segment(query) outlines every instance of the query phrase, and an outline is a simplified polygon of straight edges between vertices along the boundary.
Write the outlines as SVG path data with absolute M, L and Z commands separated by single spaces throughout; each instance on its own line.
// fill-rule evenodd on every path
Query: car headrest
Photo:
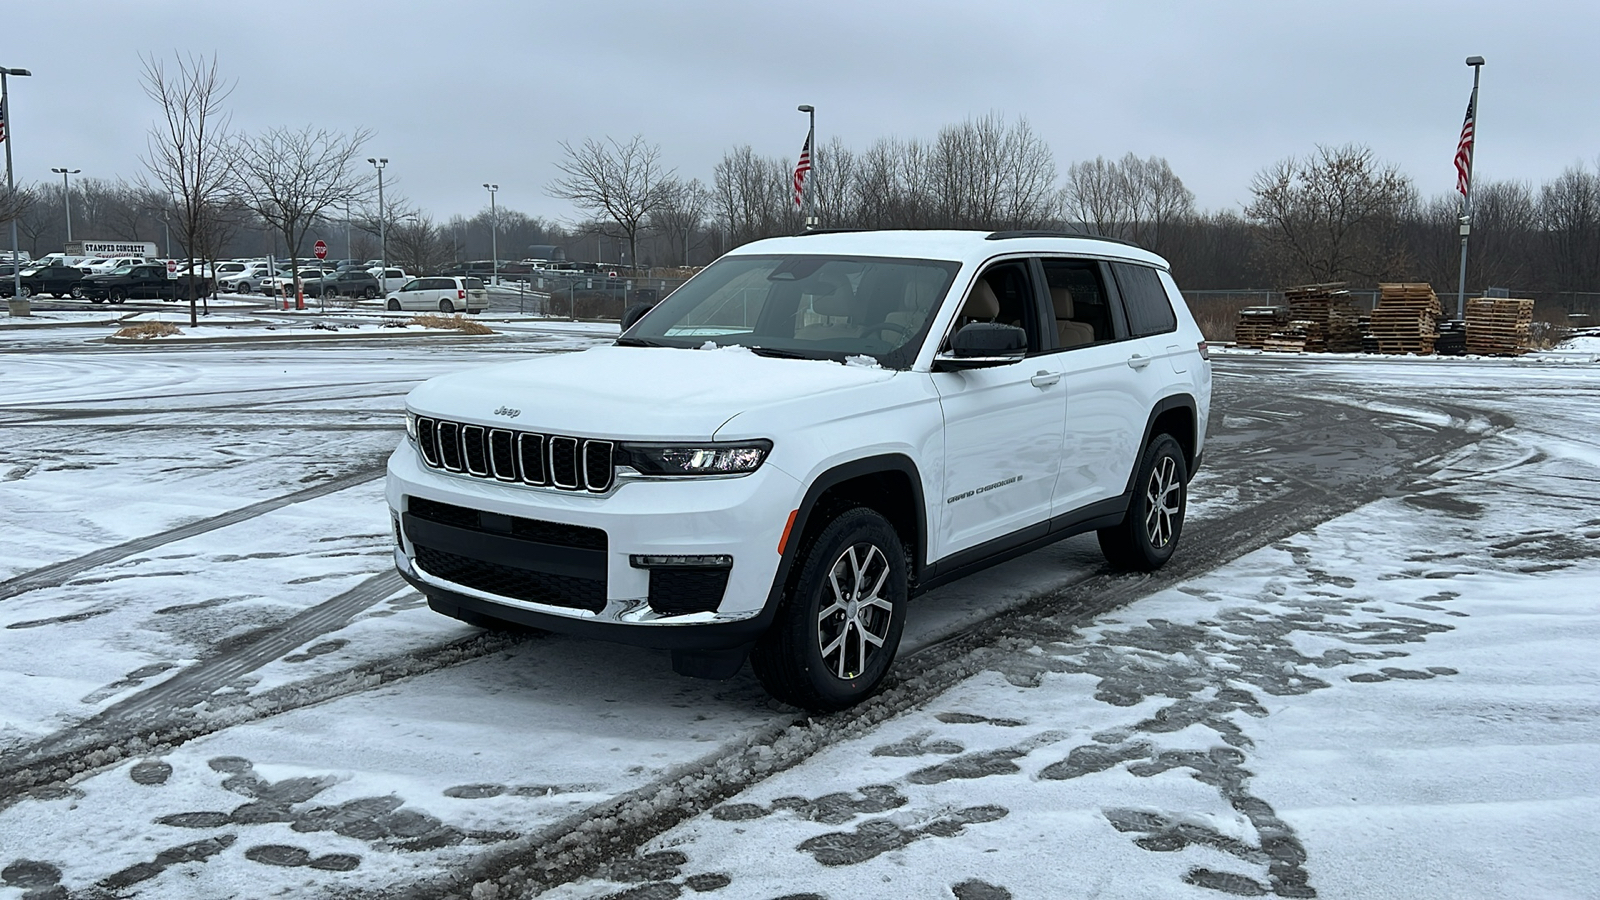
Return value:
M 1050 293 L 1054 310 L 1054 318 L 1059 319 L 1071 319 L 1074 315 L 1074 306 L 1071 292 L 1065 287 L 1051 287 Z
M 823 277 L 819 281 L 823 291 L 832 291 L 814 296 L 811 309 L 817 314 L 830 317 L 849 317 L 854 310 L 854 298 L 849 282 L 842 278 Z
M 963 307 L 962 316 L 971 319 L 991 320 L 998 316 L 1001 308 L 997 297 L 992 288 L 986 280 L 980 278 L 975 283 Z

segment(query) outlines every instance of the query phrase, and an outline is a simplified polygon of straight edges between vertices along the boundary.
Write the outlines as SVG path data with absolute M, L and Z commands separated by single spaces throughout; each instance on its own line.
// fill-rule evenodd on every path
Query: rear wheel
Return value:
M 439 303 L 439 310 L 443 313 L 450 314 L 454 312 L 454 307 L 451 301 L 447 299 L 441 299 Z
M 324 299 L 328 299 L 330 300 L 336 298 L 337 294 L 336 289 L 330 288 L 323 290 L 321 295 Z
M 33 293 L 32 289 L 27 285 L 22 285 L 19 294 L 20 298 L 27 299 L 31 297 Z
M 84 294 L 81 286 L 74 286 L 71 291 L 71 296 L 76 299 L 84 299 Z
M 1103 554 L 1114 568 L 1133 571 L 1154 571 L 1166 563 L 1173 554 L 1180 536 L 1187 505 L 1187 467 L 1182 449 L 1172 435 L 1160 434 L 1146 448 L 1135 477 L 1135 488 L 1126 517 L 1119 525 L 1099 530 L 1097 534 Z
M 854 507 L 833 519 L 797 561 L 801 572 L 779 610 L 777 619 L 750 655 L 753 669 L 767 691 L 781 701 L 817 712 L 837 711 L 855 705 L 870 696 L 880 685 L 895 657 L 905 618 L 908 595 L 907 565 L 904 548 L 892 525 L 875 510 Z
M 368 286 L 363 293 L 363 297 L 368 300 L 376 299 L 378 293 L 376 289 Z

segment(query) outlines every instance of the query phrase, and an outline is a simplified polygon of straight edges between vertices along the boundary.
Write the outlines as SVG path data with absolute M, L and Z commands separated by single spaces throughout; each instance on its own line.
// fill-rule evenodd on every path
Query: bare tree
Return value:
M 662 168 L 659 145 L 647 143 L 642 135 L 636 135 L 624 145 L 609 137 L 603 142 L 587 138 L 579 148 L 564 141 L 560 144 L 567 158 L 556 165 L 565 175 L 552 183 L 548 190 L 551 196 L 571 201 L 580 208 L 614 223 L 629 243 L 630 263 L 637 270 L 637 238 L 646 220 L 665 200 L 664 187 L 672 181 L 674 171 Z
M 281 235 L 292 262 L 298 266 L 307 232 L 318 219 L 365 200 L 373 177 L 353 167 L 372 132 L 362 129 L 349 135 L 309 126 L 300 129 L 272 128 L 254 136 L 240 136 L 231 143 L 230 170 L 232 189 L 241 202 Z
M 431 217 L 423 213 L 410 213 L 391 226 L 388 233 L 392 257 L 391 264 L 400 266 L 408 272 L 419 273 L 435 272 L 444 267 L 450 260 L 452 248 L 445 237 L 444 230 L 435 224 Z
M 690 240 L 703 223 L 711 201 L 711 194 L 697 178 L 686 183 L 675 179 L 663 188 L 664 201 L 651 216 L 650 223 L 653 228 L 669 238 L 674 249 L 681 250 L 680 265 L 688 266 Z
M 41 200 L 38 186 L 23 184 L 11 190 L 0 184 L 0 223 L 7 223 L 14 219 L 24 219 Z
M 227 132 L 229 120 L 222 107 L 233 87 L 221 79 L 214 54 L 209 62 L 200 57 L 176 57 L 176 71 L 169 72 L 164 63 L 153 56 L 142 58 L 142 81 L 146 94 L 162 106 L 163 119 L 151 128 L 143 161 L 154 183 L 174 199 L 180 239 L 189 257 L 189 272 L 194 273 L 196 257 L 201 255 L 212 213 L 221 206 L 228 186 Z M 189 276 L 190 326 L 197 324 L 195 280 Z
M 1278 275 L 1292 282 L 1324 282 L 1382 278 L 1404 269 L 1403 244 L 1399 238 L 1400 223 L 1417 206 L 1414 186 L 1396 167 L 1378 162 L 1370 149 L 1356 144 L 1335 148 L 1321 146 L 1307 159 L 1286 158 L 1257 173 L 1251 187 L 1253 199 L 1245 208 L 1246 217 L 1263 226 L 1262 237 Z
M 1592 172 L 1581 166 L 1575 165 L 1567 168 L 1555 179 L 1542 185 L 1539 200 L 1539 213 L 1555 276 L 1552 280 L 1563 290 L 1589 290 L 1600 282 L 1600 171 Z
M 1093 161 L 1075 163 L 1069 167 L 1067 181 L 1061 195 L 1063 213 L 1067 219 L 1090 233 L 1131 240 L 1158 252 L 1166 251 L 1164 237 L 1172 225 L 1194 215 L 1194 197 L 1164 158 L 1153 156 L 1143 160 L 1130 152 L 1115 163 L 1099 156 Z

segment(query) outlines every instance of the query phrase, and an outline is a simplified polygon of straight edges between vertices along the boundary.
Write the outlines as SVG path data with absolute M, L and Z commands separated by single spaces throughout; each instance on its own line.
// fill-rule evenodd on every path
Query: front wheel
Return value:
M 401 307 L 400 302 L 396 299 L 391 298 L 387 302 L 386 308 L 390 311 L 400 311 Z
M 1117 569 L 1148 572 L 1158 569 L 1172 557 L 1180 536 L 1187 505 L 1187 467 L 1182 449 L 1172 435 L 1160 434 L 1145 450 L 1135 477 L 1135 489 L 1126 517 L 1118 525 L 1099 530 L 1097 534 L 1102 552 L 1110 564 Z
M 866 699 L 878 688 L 894 660 L 904 623 L 908 598 L 907 561 L 902 543 L 892 525 L 875 510 L 854 507 L 831 520 L 797 562 L 801 572 L 778 612 L 777 620 L 757 644 L 751 656 L 753 670 L 765 688 L 774 698 L 818 713 L 846 709 Z
M 118 304 L 124 303 L 127 298 L 126 292 L 121 289 L 113 289 L 109 293 L 109 298 L 112 303 Z

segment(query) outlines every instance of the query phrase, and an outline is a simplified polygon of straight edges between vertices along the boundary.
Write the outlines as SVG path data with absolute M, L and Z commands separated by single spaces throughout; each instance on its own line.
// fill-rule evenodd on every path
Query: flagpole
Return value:
M 816 166 L 817 150 L 815 144 L 815 115 L 814 106 L 810 104 L 803 104 L 798 107 L 798 111 L 807 112 L 809 125 L 806 146 L 809 158 L 809 165 L 813 170 Z M 815 214 L 814 184 L 809 190 L 802 182 L 802 210 L 804 218 L 804 230 L 813 230 L 818 226 Z
M 1479 75 L 1485 60 L 1480 55 L 1466 58 L 1466 64 L 1474 68 L 1473 87 L 1469 105 L 1472 115 L 1472 149 L 1469 153 L 1467 163 L 1466 191 L 1464 195 L 1463 212 L 1459 219 L 1461 247 L 1458 280 L 1458 300 L 1456 320 L 1464 320 L 1465 283 L 1468 245 L 1472 215 L 1472 158 L 1475 154 L 1476 138 L 1477 134 Z

